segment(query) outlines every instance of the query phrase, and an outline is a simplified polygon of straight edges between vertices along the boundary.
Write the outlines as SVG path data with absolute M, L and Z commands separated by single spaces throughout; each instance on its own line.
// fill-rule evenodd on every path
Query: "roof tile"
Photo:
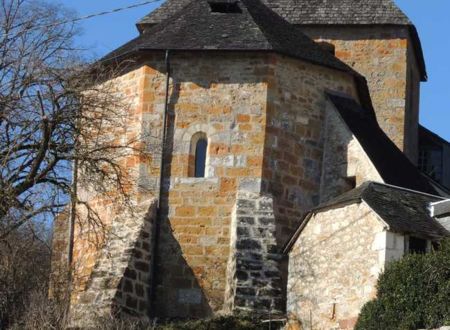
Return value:
M 263 0 L 267 5 L 292 24 L 367 24 L 383 24 L 410 25 L 411 23 L 405 14 L 396 6 L 392 0 Z M 157 24 L 168 18 L 186 6 L 192 0 L 167 0 L 163 5 L 140 20 L 137 24 Z

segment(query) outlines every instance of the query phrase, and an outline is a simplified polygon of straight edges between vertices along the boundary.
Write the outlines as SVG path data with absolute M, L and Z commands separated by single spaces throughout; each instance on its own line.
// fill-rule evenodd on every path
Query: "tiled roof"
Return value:
M 385 182 L 389 184 L 427 193 L 434 194 L 438 194 L 437 192 L 429 182 L 411 162 L 404 154 L 389 138 L 379 126 L 373 111 L 369 111 L 362 107 L 354 100 L 350 98 L 329 93 L 328 97 L 335 106 L 339 114 L 358 141 Z
M 241 13 L 222 13 L 212 12 L 208 0 L 196 0 L 191 2 L 174 15 L 142 34 L 138 37 L 105 57 L 105 60 L 141 50 L 219 50 L 242 51 L 272 51 L 308 61 L 317 64 L 326 66 L 356 74 L 351 68 L 331 54 L 325 51 L 297 28 L 286 21 L 272 11 L 259 0 L 243 0 L 238 2 Z
M 367 24 L 384 24 L 407 25 L 412 24 L 405 14 L 396 6 L 392 0 L 264 0 L 264 3 L 292 24 Z M 165 3 L 138 22 L 138 24 L 156 24 L 161 22 L 177 12 L 192 0 L 167 0 Z
M 427 239 L 439 239 L 450 236 L 450 233 L 436 220 L 429 215 L 428 208 L 429 203 L 444 200 L 440 197 L 413 191 L 399 187 L 373 182 L 367 182 L 348 192 L 343 194 L 332 200 L 321 205 L 308 213 L 295 233 L 289 241 L 284 250 L 287 254 L 296 241 L 312 215 L 331 209 L 363 201 L 388 225 L 390 231 L 419 237 Z

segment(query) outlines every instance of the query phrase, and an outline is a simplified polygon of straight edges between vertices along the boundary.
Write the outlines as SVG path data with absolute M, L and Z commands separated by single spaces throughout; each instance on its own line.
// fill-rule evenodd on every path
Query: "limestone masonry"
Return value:
M 109 81 L 130 104 L 126 133 L 110 132 L 117 140 L 130 141 L 137 138 L 146 153 L 125 155 L 120 163 L 129 171 L 132 210 L 122 209 L 109 201 L 80 177 L 78 196 L 100 215 L 100 227 L 87 223 L 84 208 L 77 209 L 72 264 L 68 263 L 70 240 L 67 216 L 59 216 L 55 222 L 53 245 L 51 295 L 55 297 L 68 290 L 70 294 L 69 320 L 72 327 L 87 327 L 95 317 L 112 316 L 144 319 L 200 318 L 243 312 L 267 315 L 287 315 L 307 329 L 351 329 L 361 307 L 375 294 L 377 277 L 389 260 L 399 258 L 409 251 L 402 249 L 410 237 L 423 238 L 421 233 L 386 225 L 391 219 L 381 219 L 366 202 L 341 204 L 339 199 L 371 182 L 398 186 L 430 195 L 439 195 L 432 183 L 417 171 L 419 94 L 420 81 L 426 77 L 419 40 L 412 24 L 390 0 L 364 0 L 388 9 L 370 18 L 363 7 L 332 1 L 329 9 L 338 14 L 342 9 L 349 24 L 328 25 L 306 9 L 307 2 L 288 5 L 286 1 L 243 0 L 232 3 L 203 0 L 185 1 L 185 5 L 169 0 L 138 24 L 140 36 L 102 59 L 104 65 L 127 64 L 121 75 Z M 438 241 L 449 232 L 431 227 L 426 245 Z M 337 198 L 338 202 L 324 212 L 309 212 Z M 425 212 L 428 200 L 418 198 L 417 211 Z M 437 221 L 424 213 L 417 221 Z

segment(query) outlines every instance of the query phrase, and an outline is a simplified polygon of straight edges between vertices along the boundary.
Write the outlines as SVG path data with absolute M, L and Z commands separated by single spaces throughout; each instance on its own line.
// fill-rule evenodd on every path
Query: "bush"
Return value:
M 66 305 L 63 301 L 51 300 L 48 297 L 47 291 L 42 290 L 38 290 L 31 293 L 26 301 L 28 307 L 24 309 L 21 314 L 9 328 L 11 330 L 24 330 L 47 329 L 64 329 L 66 322 Z
M 50 267 L 50 251 L 47 246 L 38 236 L 45 237 L 43 233 L 38 233 L 39 228 L 31 228 L 26 227 L 11 234 L 5 239 L 0 241 L 0 329 L 6 328 L 10 327 L 24 317 L 24 314 L 34 307 L 31 302 L 35 300 L 37 296 L 46 296 L 48 289 L 48 282 Z
M 389 330 L 413 330 L 421 328 L 436 328 L 447 324 L 450 320 L 450 240 L 443 242 L 439 251 L 424 255 L 409 255 L 398 261 L 393 262 L 388 265 L 384 274 L 380 276 L 377 286 L 378 290 L 377 298 L 363 306 L 355 330 L 362 330 L 382 329 Z
M 155 324 L 148 323 L 134 322 L 130 320 L 108 319 L 100 319 L 96 322 L 95 329 L 98 330 L 231 330 L 260 330 L 269 329 L 268 323 L 262 324 L 260 319 L 245 315 L 239 316 L 225 316 L 208 319 L 179 321 L 165 324 L 153 323 Z M 272 329 L 276 329 L 279 324 L 273 323 L 271 327 Z
M 263 329 L 261 326 L 260 321 L 254 320 L 248 317 L 219 317 L 214 319 L 183 322 L 181 322 L 167 325 L 155 328 L 158 330 L 227 330 L 231 329 L 242 330 L 252 330 Z

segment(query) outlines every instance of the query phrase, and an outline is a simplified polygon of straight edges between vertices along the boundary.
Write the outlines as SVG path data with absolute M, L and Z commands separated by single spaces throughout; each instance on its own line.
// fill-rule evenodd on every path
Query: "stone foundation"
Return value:
M 227 272 L 228 278 L 226 294 L 226 310 L 230 312 L 249 311 L 259 313 L 279 312 L 283 310 L 281 271 L 280 267 L 281 255 L 277 249 L 275 234 L 276 229 L 272 198 L 248 192 L 239 192 L 232 216 L 231 231 L 231 249 Z
M 153 224 L 156 217 L 157 204 L 155 200 L 138 205 L 133 215 L 124 215 L 115 219 L 107 236 L 105 245 L 101 250 L 98 258 L 85 290 L 72 298 L 70 310 L 70 326 L 87 327 L 97 317 L 103 317 L 124 315 L 142 319 L 146 319 L 150 311 L 150 301 L 149 297 L 151 281 L 151 272 L 153 245 Z

